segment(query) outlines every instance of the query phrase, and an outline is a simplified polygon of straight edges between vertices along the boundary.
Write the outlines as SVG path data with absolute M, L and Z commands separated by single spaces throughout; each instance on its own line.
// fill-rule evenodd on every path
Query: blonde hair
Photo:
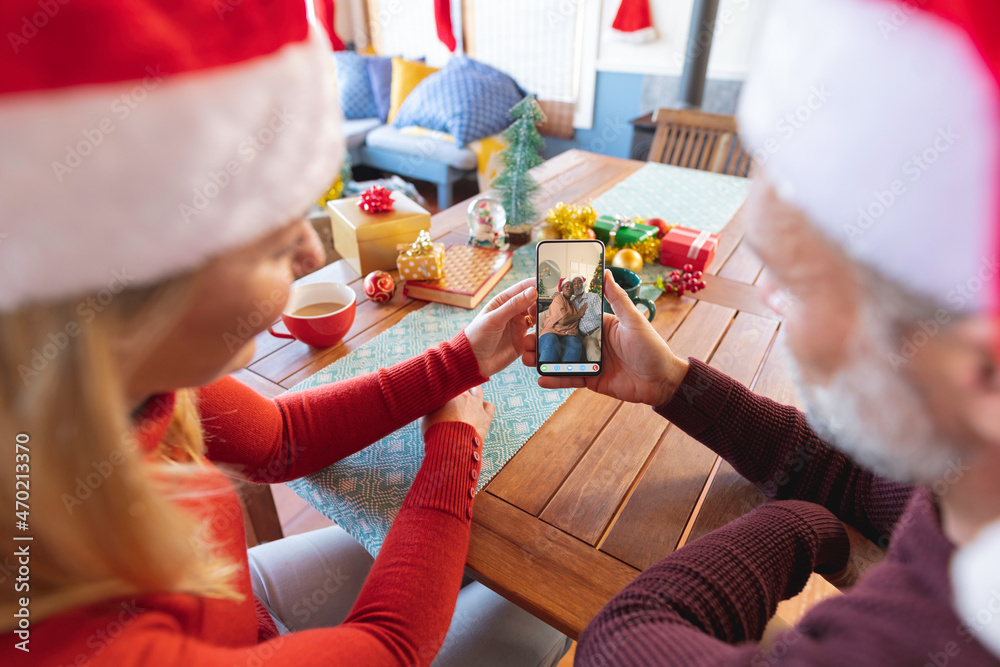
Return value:
M 217 554 L 206 525 L 180 506 L 176 490 L 204 476 L 209 468 L 202 464 L 204 447 L 200 419 L 193 390 L 179 390 L 166 436 L 151 457 L 140 450 L 134 435 L 121 364 L 122 345 L 153 347 L 170 328 L 190 295 L 191 275 L 153 287 L 121 292 L 97 312 L 95 300 L 74 300 L 52 305 L 31 305 L 0 316 L 0 440 L 8 452 L 28 440 L 18 451 L 28 457 L 0 456 L 0 537 L 3 555 L 15 564 L 15 546 L 30 544 L 30 593 L 16 591 L 12 581 L 0 592 L 0 633 L 13 630 L 18 597 L 30 597 L 32 622 L 71 608 L 111 598 L 157 592 L 183 592 L 201 596 L 240 599 L 232 581 L 239 565 Z M 28 485 L 27 531 L 12 510 Z M 31 471 L 27 484 L 15 485 L 16 475 Z M 15 535 L 34 537 L 31 542 L 13 542 Z

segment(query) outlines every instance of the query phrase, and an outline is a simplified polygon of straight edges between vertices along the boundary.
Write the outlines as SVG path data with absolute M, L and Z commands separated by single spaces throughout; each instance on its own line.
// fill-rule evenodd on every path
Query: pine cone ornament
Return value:
M 357 204 L 360 209 L 370 214 L 375 213 L 388 212 L 393 210 L 394 204 L 391 195 L 391 191 L 383 187 L 376 185 L 361 193 L 360 198 Z

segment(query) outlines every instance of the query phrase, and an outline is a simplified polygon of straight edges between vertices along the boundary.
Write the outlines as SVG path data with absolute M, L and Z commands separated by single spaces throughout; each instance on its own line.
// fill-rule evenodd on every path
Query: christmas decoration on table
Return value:
M 612 265 L 621 268 L 627 269 L 636 273 L 641 271 L 643 264 L 643 259 L 639 252 L 630 248 L 624 248 L 618 250 L 614 255 L 612 261 Z
M 681 296 L 686 292 L 695 293 L 705 288 L 706 284 L 703 278 L 703 272 L 695 269 L 694 265 L 690 264 L 685 264 L 682 270 L 675 270 L 670 273 L 667 281 L 661 276 L 657 277 L 655 282 L 642 284 L 655 284 L 658 289 L 668 294 L 674 294 Z
M 560 202 L 547 212 L 545 221 L 555 229 L 563 239 L 582 239 L 595 238 L 593 227 L 598 217 L 593 207 L 589 205 L 571 205 Z
M 396 288 L 395 282 L 390 274 L 384 271 L 379 270 L 371 272 L 367 275 L 364 281 L 364 291 L 367 297 L 372 301 L 376 303 L 383 303 L 388 301 L 394 296 Z
M 612 24 L 610 34 L 614 40 L 636 44 L 650 43 L 658 39 L 657 31 L 653 26 L 649 0 L 621 0 L 620 4 Z
M 472 200 L 467 210 L 467 220 L 470 230 L 470 238 L 467 244 L 475 246 L 503 250 L 508 248 L 507 236 L 505 227 L 506 219 L 506 212 L 501 203 L 492 197 L 482 196 Z
M 361 197 L 334 200 L 327 204 L 330 217 L 336 251 L 362 276 L 376 270 L 395 271 L 399 244 L 410 244 L 417 239 L 420 230 L 430 230 L 430 214 L 422 207 L 400 191 L 389 191 L 393 206 L 392 210 L 374 213 L 365 212 L 359 204 Z
M 497 155 L 500 166 L 499 172 L 493 183 L 493 187 L 506 213 L 507 221 L 508 241 L 514 245 L 521 245 L 528 242 L 531 232 L 531 227 L 538 216 L 533 198 L 539 187 L 529 171 L 543 161 L 539 153 L 544 146 L 544 142 L 536 126 L 545 121 L 545 115 L 532 95 L 528 95 L 510 110 L 510 116 L 515 120 L 501 135 L 502 140 L 508 143 L 507 147 Z
M 690 264 L 697 271 L 704 271 L 715 255 L 720 239 L 720 235 L 702 231 L 678 226 L 671 229 L 662 239 L 659 260 L 661 264 L 673 267 L 680 267 Z
M 635 217 L 602 215 L 594 221 L 593 230 L 598 238 L 604 242 L 607 248 L 615 250 L 606 255 L 606 261 L 612 262 L 618 250 L 626 248 L 636 251 L 645 263 L 654 263 L 659 260 L 661 249 L 656 235 L 659 228 L 648 224 L 640 217 Z
M 650 238 L 655 239 L 658 231 L 657 227 L 646 224 L 644 218 L 621 216 L 601 215 L 594 221 L 593 228 L 597 238 L 601 240 L 607 245 L 614 245 L 620 248 L 630 247 Z
M 657 227 L 657 238 L 662 239 L 665 234 L 676 225 L 671 225 L 659 218 L 652 218 L 646 221 L 646 225 Z
M 361 210 L 371 214 L 389 212 L 393 210 L 394 204 L 391 191 L 386 188 L 375 185 L 361 193 L 357 205 Z
M 426 281 L 408 280 L 404 287 L 404 295 L 412 298 L 452 305 L 468 309 L 475 308 L 510 269 L 512 262 L 513 253 L 509 251 L 502 251 L 461 244 L 449 246 L 445 252 L 443 276 L 439 279 Z
M 432 242 L 427 230 L 421 230 L 416 241 L 409 245 L 403 244 L 398 245 L 399 254 L 396 262 L 400 277 L 404 280 L 433 280 L 441 278 L 444 270 L 445 248 L 444 244 Z
M 538 242 L 545 240 L 557 240 L 562 238 L 558 230 L 549 222 L 543 222 L 532 229 L 531 240 Z

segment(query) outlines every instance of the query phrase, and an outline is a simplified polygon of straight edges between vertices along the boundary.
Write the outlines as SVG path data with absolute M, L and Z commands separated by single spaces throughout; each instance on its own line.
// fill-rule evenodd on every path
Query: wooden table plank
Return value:
M 357 335 L 335 347 L 327 349 L 320 355 L 315 357 L 304 366 L 278 383 L 283 387 L 290 388 L 343 357 L 374 338 L 397 323 L 404 317 L 422 307 L 424 302 L 413 300 L 409 300 L 404 306 L 393 311 Z M 374 364 L 370 371 L 376 371 L 378 366 Z
M 242 368 L 230 374 L 234 378 L 247 385 L 258 393 L 268 398 L 273 398 L 285 392 L 285 388 L 245 368 Z
M 612 418 L 607 427 L 595 441 L 540 515 L 540 519 L 559 527 L 591 545 L 597 544 L 666 430 L 667 423 L 647 406 L 639 404 L 625 404 Z M 690 312 L 683 324 L 671 338 L 671 345 L 679 355 L 708 356 L 729 327 L 735 312 L 730 309 L 700 301 Z
M 480 493 L 475 502 L 471 537 L 467 560 L 468 569 L 475 578 L 549 624 L 575 639 L 602 606 L 637 575 L 638 571 L 594 549 L 588 547 L 578 540 L 488 493 Z
M 764 303 L 762 298 L 763 290 L 759 287 L 719 276 L 705 276 L 706 287 L 691 297 L 704 301 L 733 308 L 740 311 L 754 314 L 765 318 L 778 320 L 779 316 L 769 307 Z
M 645 569 L 676 548 L 717 459 L 716 455 L 676 428 L 671 427 L 664 440 L 602 545 L 602 550 L 640 569 Z M 739 312 L 711 358 L 713 366 L 746 384 L 751 382 L 770 344 L 778 322 Z
M 528 441 L 494 479 L 488 487 L 492 493 L 536 516 L 541 512 L 592 444 L 609 418 L 618 408 L 620 401 L 595 395 L 587 390 L 577 390 Z M 686 318 L 696 302 L 688 298 L 662 297 L 657 301 L 658 313 L 654 327 L 661 336 L 668 339 Z
M 326 351 L 320 351 L 298 341 L 291 341 L 287 345 L 249 366 L 250 370 L 276 383 L 280 383 L 287 378 L 315 360 L 319 351 L 320 356 L 326 356 Z M 336 349 L 391 315 L 412 301 L 402 296 L 400 289 L 391 301 L 379 305 L 365 298 L 360 280 L 350 285 L 358 295 L 355 320 L 342 342 L 328 350 Z
M 741 239 L 739 244 L 719 271 L 718 276 L 750 285 L 754 284 L 763 269 L 763 263 L 751 249 L 745 239 Z

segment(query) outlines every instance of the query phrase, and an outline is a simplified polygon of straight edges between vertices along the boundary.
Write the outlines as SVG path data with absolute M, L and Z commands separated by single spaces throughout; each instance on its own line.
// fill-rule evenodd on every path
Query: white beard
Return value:
M 942 478 L 951 463 L 958 460 L 957 449 L 940 436 L 920 395 L 900 372 L 893 370 L 888 360 L 892 351 L 891 336 L 884 325 L 875 324 L 882 318 L 866 311 L 847 355 L 848 361 L 824 386 L 805 383 L 795 359 L 791 358 L 791 366 L 806 407 L 805 412 L 811 426 L 822 438 L 850 456 L 859 464 L 879 474 L 901 482 L 931 483 Z
M 950 570 L 954 599 L 954 606 L 959 616 L 979 642 L 1000 659 L 1000 560 L 1000 520 L 984 528 L 974 540 L 958 550 L 951 561 Z

